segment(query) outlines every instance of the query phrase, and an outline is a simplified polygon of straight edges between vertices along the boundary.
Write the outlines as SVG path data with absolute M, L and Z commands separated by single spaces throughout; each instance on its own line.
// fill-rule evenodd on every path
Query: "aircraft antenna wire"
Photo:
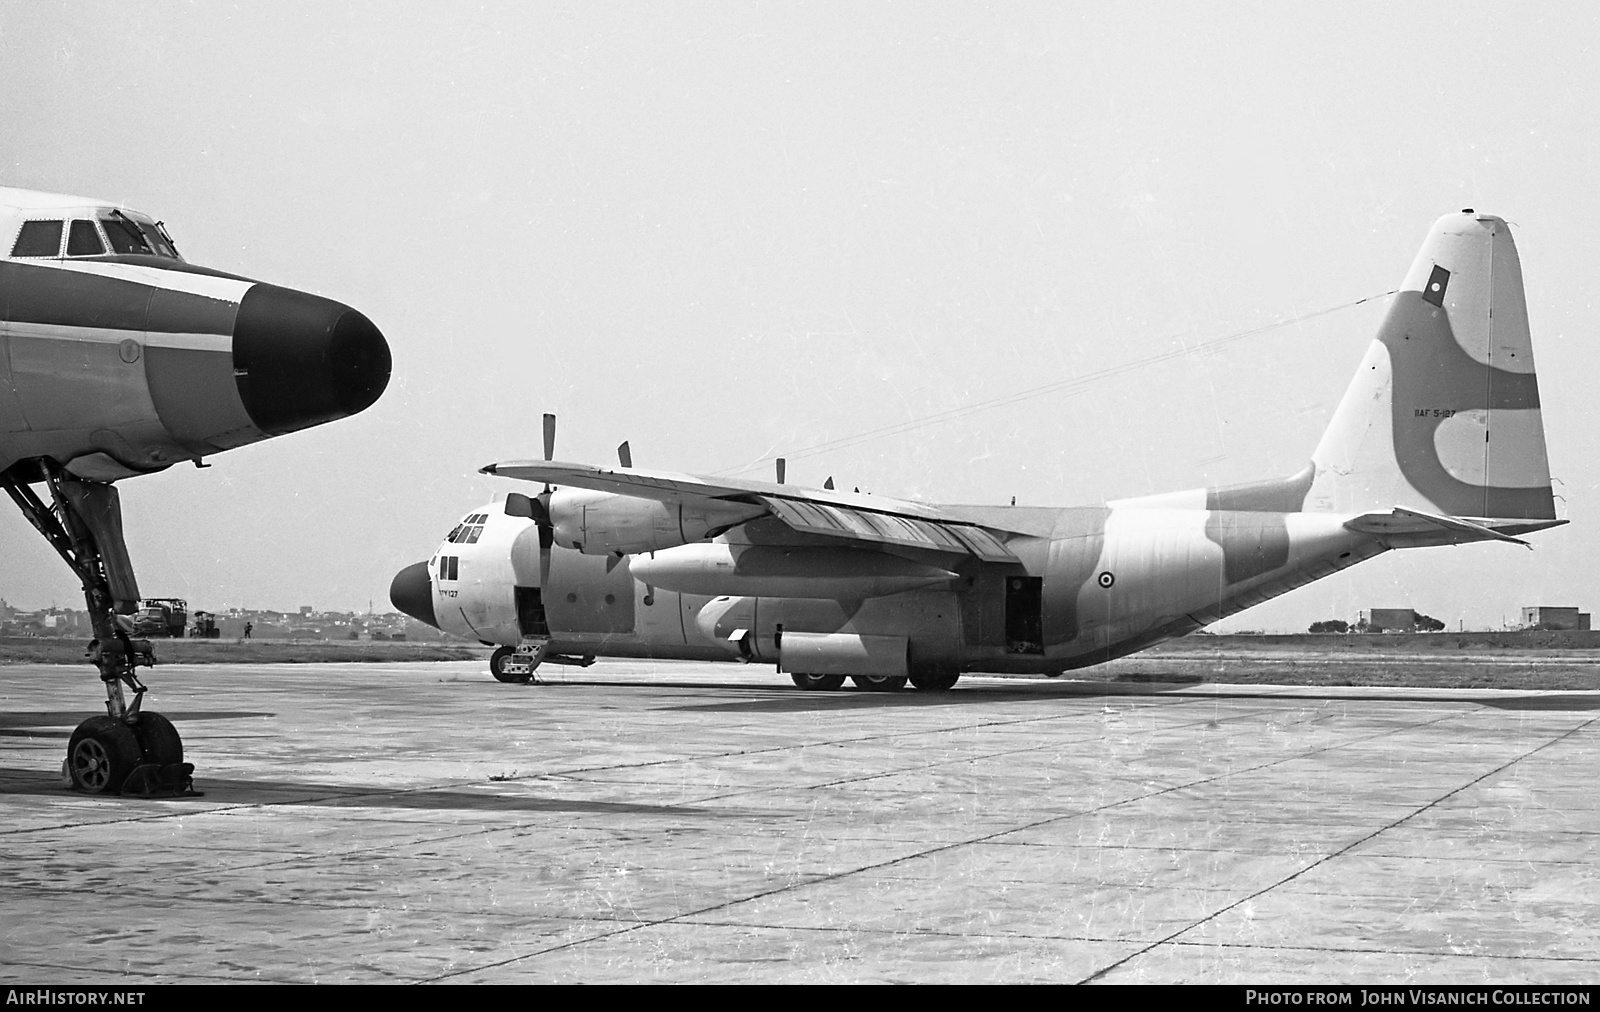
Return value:
M 1055 392 L 1080 389 L 1103 380 L 1169 361 L 1208 352 L 1257 335 L 1301 323 L 1397 294 L 1396 289 L 1319 310 L 1296 317 L 1266 324 L 1210 340 L 1190 345 L 1008 394 L 807 446 L 784 454 L 788 460 L 807 457 L 913 431 L 991 409 L 1011 405 Z M 766 456 L 743 465 L 713 472 L 717 475 L 731 476 L 769 467 L 773 457 Z

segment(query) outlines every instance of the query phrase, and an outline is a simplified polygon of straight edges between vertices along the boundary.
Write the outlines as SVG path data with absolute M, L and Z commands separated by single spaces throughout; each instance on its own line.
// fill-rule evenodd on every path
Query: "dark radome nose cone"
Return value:
M 242 402 L 256 427 L 275 436 L 356 414 L 376 401 L 387 385 L 391 367 L 390 350 L 380 331 L 362 313 L 335 301 L 281 287 L 258 283 L 248 290 L 239 307 L 234 325 L 233 352 L 235 379 Z
M 390 586 L 390 602 L 400 611 L 431 626 L 438 627 L 433 607 L 433 596 L 428 562 L 420 562 L 406 567 L 397 573 Z

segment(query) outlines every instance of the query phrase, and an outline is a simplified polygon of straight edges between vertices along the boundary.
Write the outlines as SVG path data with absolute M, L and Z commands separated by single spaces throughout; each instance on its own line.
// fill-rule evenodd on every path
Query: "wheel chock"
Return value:
M 144 798 L 190 797 L 204 796 L 193 789 L 192 776 L 195 766 L 190 763 L 175 763 L 163 765 L 144 763 L 134 768 L 120 789 L 121 795 Z

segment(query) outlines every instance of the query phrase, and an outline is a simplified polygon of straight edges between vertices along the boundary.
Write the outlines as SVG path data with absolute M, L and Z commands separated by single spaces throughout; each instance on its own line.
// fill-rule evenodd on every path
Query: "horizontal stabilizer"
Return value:
M 1426 536 L 1430 543 L 1455 544 L 1492 540 L 1503 541 L 1531 548 L 1530 544 L 1506 532 L 1523 533 L 1561 525 L 1567 521 L 1557 520 L 1531 521 L 1527 520 L 1471 519 L 1431 514 L 1396 506 L 1389 513 L 1367 513 L 1347 521 L 1343 526 L 1352 531 L 1386 537 Z

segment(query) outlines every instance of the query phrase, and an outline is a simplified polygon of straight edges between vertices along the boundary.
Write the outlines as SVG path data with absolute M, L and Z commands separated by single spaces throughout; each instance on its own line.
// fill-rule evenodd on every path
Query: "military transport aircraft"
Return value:
M 485 473 L 548 484 L 538 495 L 515 494 L 467 514 L 428 561 L 405 568 L 394 579 L 390 595 L 396 607 L 439 628 L 498 646 L 490 667 L 504 681 L 527 678 L 540 661 L 585 663 L 600 655 L 774 663 L 804 689 L 838 689 L 848 675 L 859 688 L 945 690 L 964 672 L 1059 673 L 1118 657 L 1187 632 L 1392 549 L 1494 540 L 1526 545 L 1517 536 L 1564 523 L 1554 511 L 1519 258 L 1506 222 L 1468 209 L 1439 219 L 1432 229 L 1308 465 L 1289 477 L 1065 508 L 930 505 L 823 489 L 632 469 L 623 445 L 621 469 L 553 462 L 553 419 L 546 415 L 545 460 L 491 464 Z
M 0 187 L 0 484 L 81 579 L 95 636 L 90 655 L 106 687 L 108 715 L 84 720 L 69 739 L 66 769 L 75 787 L 92 792 L 160 793 L 187 790 L 193 766 L 183 762 L 182 740 L 168 719 L 140 707 L 145 689 L 135 670 L 155 661 L 148 642 L 131 638 L 115 618 L 137 611 L 140 595 L 124 539 L 116 481 L 211 456 L 215 453 L 353 414 L 374 403 L 387 384 L 392 360 L 384 337 L 364 315 L 338 302 L 191 264 L 181 256 L 164 225 L 150 216 L 110 201 Z

